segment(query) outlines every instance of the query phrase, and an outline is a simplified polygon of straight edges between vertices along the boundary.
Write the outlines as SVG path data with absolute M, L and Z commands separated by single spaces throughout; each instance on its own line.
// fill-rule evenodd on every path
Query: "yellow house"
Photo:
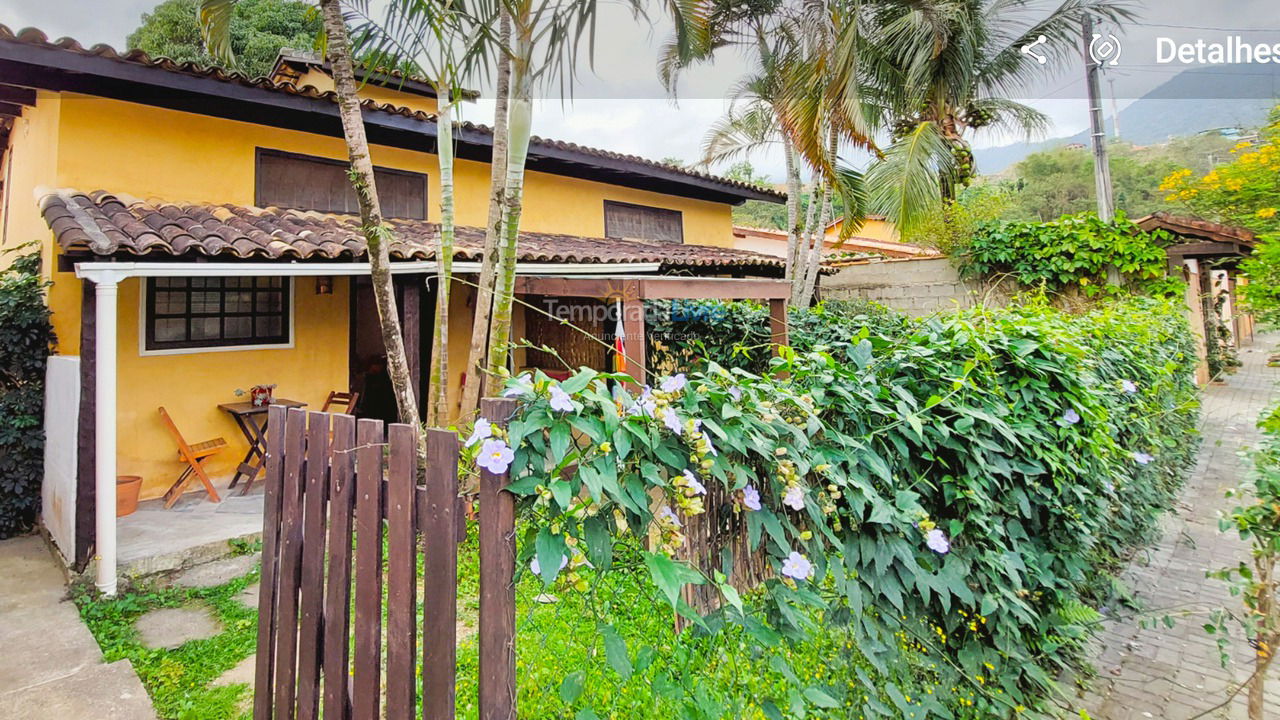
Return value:
M 329 76 L 319 58 L 284 51 L 271 77 L 257 79 L 67 40 L 54 43 L 34 29 L 16 34 L 0 25 L 0 148 L 3 152 L 2 247 L 39 243 L 57 341 L 49 388 L 79 412 L 49 421 L 50 453 L 69 452 L 71 477 L 48 477 L 46 512 L 64 516 L 47 524 L 64 555 L 83 567 L 96 540 L 100 587 L 114 587 L 116 521 L 109 509 L 117 475 L 141 476 L 143 499 L 163 496 L 185 467 L 159 409 L 163 408 L 187 442 L 223 437 L 229 446 L 206 463 L 224 497 L 226 479 L 256 472 L 252 429 L 227 407 L 247 401 L 252 386 L 274 385 L 274 395 L 319 410 L 331 392 L 359 389 L 382 351 L 353 196 L 346 180 L 344 144 Z M 530 150 L 519 249 L 519 288 L 535 306 L 565 294 L 608 304 L 624 287 L 630 307 L 652 297 L 689 297 L 690 288 L 661 278 L 776 278 L 782 274 L 778 258 L 732 249 L 731 207 L 747 200 L 783 201 L 774 191 L 612 152 L 535 137 Z M 410 363 L 422 398 L 429 363 L 439 191 L 434 93 L 424 84 L 373 76 L 364 89 L 364 112 L 383 208 L 396 234 L 391 252 Z M 486 218 L 492 133 L 482 125 L 456 127 L 457 289 L 450 310 L 450 397 L 457 407 L 475 298 L 468 288 L 478 269 Z M 707 280 L 701 296 L 773 298 L 772 280 Z M 518 311 L 515 332 L 537 345 L 554 338 L 558 325 Z M 627 316 L 628 354 L 643 356 L 643 320 Z M 548 359 L 518 352 L 515 365 L 545 365 Z M 57 388 L 56 372 L 79 379 L 78 387 Z
M 895 257 L 919 257 L 940 255 L 938 251 L 931 248 L 901 242 L 894 224 L 882 216 L 870 215 L 853 235 L 843 240 L 839 236 L 843 221 L 842 217 L 828 224 L 824 232 L 823 256 L 830 256 L 848 253 L 863 253 Z M 785 259 L 788 239 L 786 231 L 772 229 L 735 226 L 733 230 L 733 248 L 766 254 Z

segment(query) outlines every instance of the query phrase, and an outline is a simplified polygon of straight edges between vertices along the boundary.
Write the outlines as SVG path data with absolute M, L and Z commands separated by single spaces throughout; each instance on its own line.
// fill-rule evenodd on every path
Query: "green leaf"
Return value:
M 535 549 L 541 577 L 545 586 L 550 586 L 558 574 L 565 555 L 566 544 L 563 536 L 551 532 L 550 528 L 544 527 L 539 530 L 535 543 Z
M 609 528 L 607 520 L 597 515 L 586 518 L 583 524 L 586 546 L 586 554 L 589 561 L 601 572 L 607 571 L 611 566 L 613 551 L 613 541 Z
M 559 690 L 559 696 L 562 701 L 567 704 L 572 704 L 581 696 L 585 681 L 585 671 L 579 670 L 568 674 L 562 681 Z
M 597 714 L 589 708 L 582 708 L 575 715 L 575 720 L 600 720 Z
M 627 651 L 626 643 L 611 625 L 602 623 L 597 627 L 604 640 L 606 658 L 610 665 L 619 675 L 624 683 L 629 680 L 633 672 L 633 667 Z
M 815 705 L 821 708 L 834 708 L 839 706 L 839 702 L 822 689 L 816 686 L 812 686 L 805 689 L 803 693 L 805 698 Z
M 572 431 L 570 426 L 566 423 L 562 422 L 558 422 L 552 426 L 550 433 L 551 455 L 552 462 L 558 464 L 565 456 L 571 443 Z
M 699 585 L 704 583 L 705 579 L 702 575 L 685 564 L 676 562 L 666 555 L 659 553 L 645 553 L 645 562 L 655 583 L 664 594 L 673 607 L 676 606 L 681 588 L 686 584 L 692 584 Z
M 586 368 L 582 368 L 574 375 L 559 384 L 561 389 L 568 394 L 572 395 L 577 393 L 586 388 L 597 375 L 596 371 Z

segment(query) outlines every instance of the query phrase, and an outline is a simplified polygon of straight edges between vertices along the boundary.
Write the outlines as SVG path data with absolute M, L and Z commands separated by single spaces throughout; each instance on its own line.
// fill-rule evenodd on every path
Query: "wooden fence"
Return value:
M 380 421 L 272 406 L 269 415 L 261 587 L 254 703 L 254 720 L 359 720 L 394 719 L 452 720 L 455 712 L 456 652 L 457 543 L 465 534 L 458 499 L 458 438 L 453 432 L 428 429 L 424 483 L 417 482 L 414 428 L 396 423 L 384 429 Z M 480 481 L 479 707 L 481 720 L 515 720 L 514 498 L 503 490 L 509 477 L 485 472 Z M 484 400 L 482 414 L 500 426 L 514 411 L 514 400 Z M 418 617 L 418 554 L 422 554 L 422 615 Z

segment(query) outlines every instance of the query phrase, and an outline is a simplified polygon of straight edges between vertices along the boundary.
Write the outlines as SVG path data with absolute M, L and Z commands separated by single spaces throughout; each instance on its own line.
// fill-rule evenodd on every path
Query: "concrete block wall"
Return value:
M 1005 299 L 1003 294 L 989 292 L 983 284 L 962 280 L 949 258 L 938 258 L 882 260 L 842 267 L 835 273 L 821 279 L 823 299 L 863 299 L 873 301 L 915 316 L 927 315 L 936 312 L 974 305 L 978 301 L 999 304 Z

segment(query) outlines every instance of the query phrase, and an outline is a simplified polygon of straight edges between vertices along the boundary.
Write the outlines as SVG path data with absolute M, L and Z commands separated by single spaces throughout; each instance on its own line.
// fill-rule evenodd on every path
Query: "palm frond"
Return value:
M 229 66 L 234 60 L 231 44 L 230 31 L 231 20 L 236 0 L 201 0 L 198 10 L 198 16 L 202 39 L 209 54 L 218 61 Z
M 941 178 L 954 170 L 950 148 L 936 124 L 926 121 L 920 123 L 910 132 L 885 150 L 883 158 L 871 165 L 864 178 L 869 190 L 869 210 L 874 213 L 885 215 L 905 233 L 909 233 L 938 211 L 941 203 Z
M 776 117 L 768 104 L 762 101 L 757 101 L 743 108 L 733 107 L 725 116 L 714 122 L 704 138 L 704 154 L 700 164 L 705 166 L 735 160 L 746 156 L 755 151 L 779 141 L 780 133 Z

